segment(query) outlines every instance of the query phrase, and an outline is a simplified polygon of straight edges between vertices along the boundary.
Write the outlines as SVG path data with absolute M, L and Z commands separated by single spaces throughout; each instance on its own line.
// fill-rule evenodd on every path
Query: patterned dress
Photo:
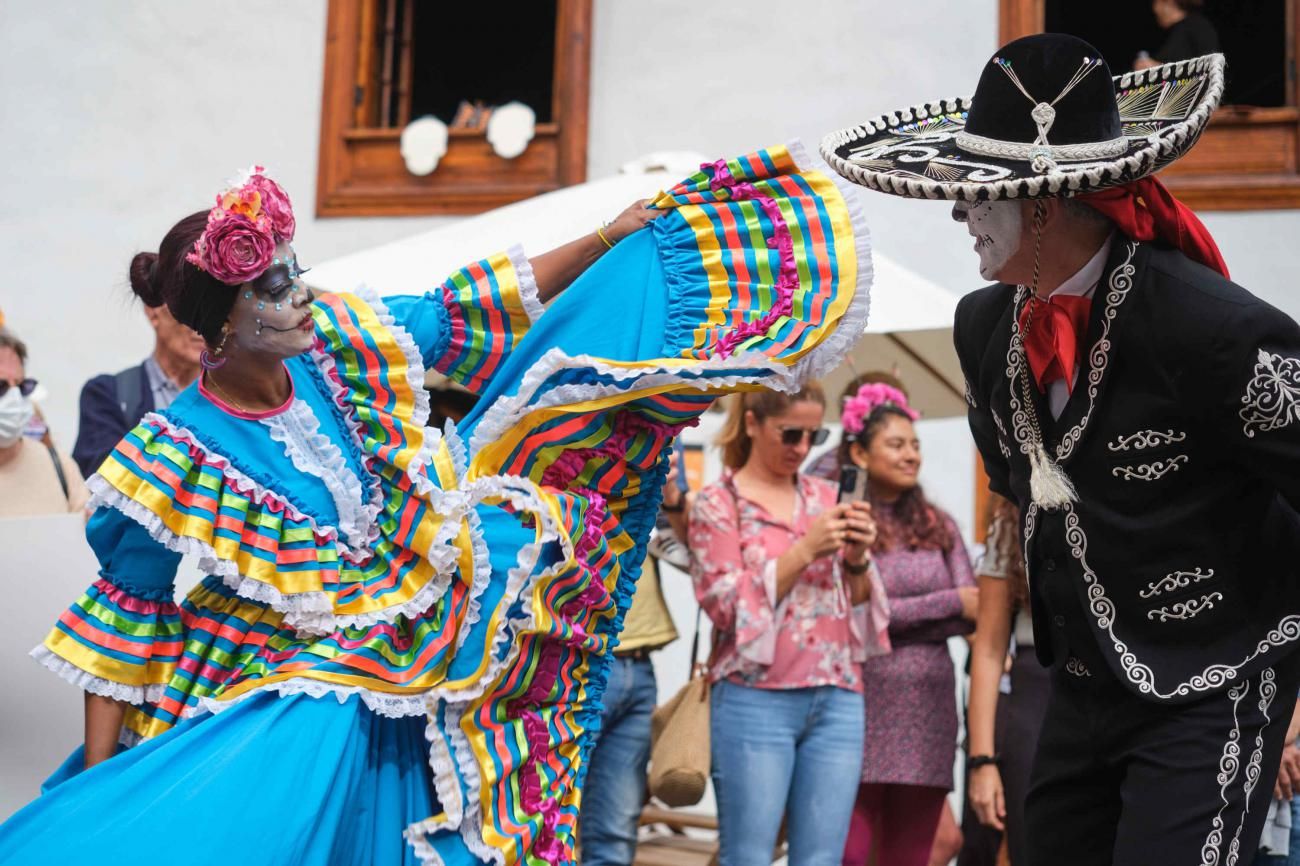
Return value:
M 87 528 L 101 571 L 33 655 L 84 690 L 129 702 L 122 753 L 84 772 L 79 752 L 47 783 L 47 792 L 0 827 L 0 864 L 84 862 L 135 863 L 152 850 L 192 864 L 570 863 L 582 779 L 599 720 L 607 666 L 645 554 L 672 439 L 722 392 L 747 383 L 789 388 L 835 364 L 865 327 L 867 250 L 857 207 L 797 150 L 776 148 L 709 165 L 655 200 L 670 213 L 604 256 L 543 314 L 527 259 L 517 250 L 473 263 L 424 296 L 385 298 L 328 294 L 314 304 L 315 346 L 284 365 L 294 390 L 285 405 L 260 415 L 238 412 L 196 386 L 127 434 L 90 482 L 98 508 Z M 460 430 L 432 430 L 423 382 L 433 368 L 483 394 Z M 181 555 L 196 555 L 207 577 L 177 604 L 172 584 Z
M 951 788 L 958 725 L 953 664 L 947 648 L 947 638 L 972 632 L 974 624 L 963 618 L 957 587 L 975 585 L 969 558 L 954 521 L 944 516 L 954 547 L 946 554 L 939 550 L 894 550 L 874 556 L 889 597 L 892 652 L 869 659 L 864 666 L 867 725 L 862 782 L 907 784 Z M 881 520 L 891 519 L 887 509 L 876 509 Z

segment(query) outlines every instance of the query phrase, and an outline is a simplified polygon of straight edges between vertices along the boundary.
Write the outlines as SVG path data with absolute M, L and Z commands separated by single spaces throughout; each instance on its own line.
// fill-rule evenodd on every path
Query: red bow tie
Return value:
M 1022 308 L 1019 319 L 1022 335 L 1029 329 L 1024 339 L 1025 351 L 1031 371 L 1040 390 L 1045 390 L 1049 384 L 1058 379 L 1063 379 L 1072 391 L 1075 365 L 1082 355 L 1082 345 L 1088 324 L 1091 302 L 1090 298 L 1073 295 L 1053 295 L 1046 302 L 1033 298 Z

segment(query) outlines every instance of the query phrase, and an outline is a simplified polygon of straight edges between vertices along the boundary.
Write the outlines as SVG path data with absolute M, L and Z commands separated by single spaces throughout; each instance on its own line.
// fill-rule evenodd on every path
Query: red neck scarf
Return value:
M 1045 390 L 1050 383 L 1058 379 L 1064 379 L 1068 388 L 1073 390 L 1075 366 L 1081 357 L 1091 308 L 1091 299 L 1082 296 L 1057 294 L 1044 301 L 1032 296 L 1021 310 L 1019 322 L 1029 367 L 1040 390 Z
M 1210 233 L 1192 210 L 1181 202 L 1153 175 L 1127 184 L 1097 192 L 1079 196 L 1078 200 L 1107 216 L 1130 239 L 1141 242 L 1159 240 L 1178 249 L 1191 259 L 1208 267 L 1228 278 L 1228 268 Z

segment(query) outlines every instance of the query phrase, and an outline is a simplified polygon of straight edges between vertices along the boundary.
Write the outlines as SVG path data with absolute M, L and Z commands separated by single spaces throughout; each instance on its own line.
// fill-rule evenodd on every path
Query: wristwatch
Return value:
M 988 765 L 1000 765 L 1000 755 L 995 754 L 993 755 L 973 755 L 968 757 L 967 764 L 967 770 L 972 771 Z
M 843 564 L 845 572 L 852 575 L 860 575 L 865 573 L 869 570 L 871 560 L 869 559 L 859 564 L 851 563 L 844 559 Z
M 681 497 L 676 505 L 670 505 L 665 502 L 661 502 L 661 510 L 667 513 L 681 513 L 685 511 L 685 496 Z

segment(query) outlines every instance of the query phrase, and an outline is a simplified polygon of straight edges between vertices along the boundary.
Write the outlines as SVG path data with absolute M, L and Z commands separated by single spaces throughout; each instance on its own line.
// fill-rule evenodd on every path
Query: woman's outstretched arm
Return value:
M 538 298 L 544 303 L 554 298 L 570 285 L 589 267 L 616 243 L 662 215 L 665 211 L 647 208 L 647 200 L 640 200 L 629 206 L 609 225 L 550 251 L 534 257 L 530 260 L 538 290 Z

